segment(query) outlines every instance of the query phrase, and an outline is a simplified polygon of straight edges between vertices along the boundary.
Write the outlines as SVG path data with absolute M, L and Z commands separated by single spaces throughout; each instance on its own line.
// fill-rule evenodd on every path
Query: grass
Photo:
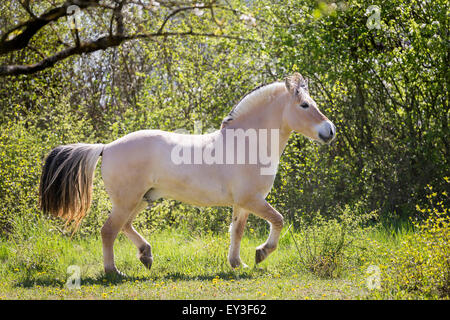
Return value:
M 102 264 L 101 239 L 94 236 L 71 239 L 63 235 L 44 219 L 38 219 L 37 223 L 24 220 L 18 222 L 17 237 L 0 242 L 0 299 L 259 299 L 371 299 L 371 294 L 366 285 L 365 269 L 372 263 L 379 263 L 381 258 L 373 254 L 378 246 L 396 246 L 397 240 L 383 230 L 369 232 L 364 240 L 350 247 L 345 257 L 345 267 L 339 277 L 323 278 L 314 275 L 299 263 L 299 254 L 293 238 L 301 239 L 302 234 L 284 230 L 277 250 L 258 266 L 254 265 L 255 248 L 265 240 L 267 234 L 258 234 L 248 229 L 242 241 L 241 258 L 250 268 L 231 269 L 227 261 L 229 233 L 193 235 L 185 230 L 166 230 L 144 235 L 151 242 L 154 258 L 152 270 L 145 269 L 136 257 L 137 249 L 121 234 L 115 242 L 115 254 L 117 267 L 129 276 L 124 279 L 110 280 L 104 276 Z M 72 265 L 80 266 L 81 288 L 69 290 L 67 283 L 70 275 L 67 268 Z

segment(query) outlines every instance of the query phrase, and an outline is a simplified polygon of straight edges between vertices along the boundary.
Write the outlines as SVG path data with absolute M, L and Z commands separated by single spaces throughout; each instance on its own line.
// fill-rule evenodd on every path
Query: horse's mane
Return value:
M 249 92 L 245 95 L 241 99 L 233 108 L 230 112 L 224 119 L 221 126 L 222 128 L 234 120 L 239 118 L 241 116 L 248 113 L 259 106 L 261 101 L 271 97 L 280 87 L 280 86 L 285 87 L 285 84 L 282 82 L 275 82 L 273 83 L 260 85 Z

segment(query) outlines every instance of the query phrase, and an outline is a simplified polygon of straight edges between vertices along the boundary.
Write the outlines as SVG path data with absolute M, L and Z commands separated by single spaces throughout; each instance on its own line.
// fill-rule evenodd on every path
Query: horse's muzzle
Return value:
M 324 121 L 320 126 L 319 130 L 318 131 L 318 136 L 322 142 L 323 141 L 325 143 L 329 143 L 335 138 L 336 130 L 336 129 L 333 123 L 329 121 Z

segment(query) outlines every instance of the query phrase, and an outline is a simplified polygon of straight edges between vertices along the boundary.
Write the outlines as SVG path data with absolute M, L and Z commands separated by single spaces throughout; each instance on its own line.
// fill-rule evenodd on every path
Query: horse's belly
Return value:
M 152 188 L 148 195 L 150 200 L 156 200 L 160 198 L 173 199 L 185 203 L 198 206 L 226 206 L 232 204 L 232 200 L 228 193 L 222 190 L 212 189 L 207 190 L 203 189 L 191 188 L 167 188 L 157 186 Z
M 173 199 L 179 201 L 189 204 L 199 206 L 227 206 L 233 203 L 231 190 L 227 186 L 226 182 L 216 170 L 210 171 L 208 169 L 191 171 L 189 168 L 179 168 L 179 170 L 171 170 L 168 172 L 161 168 L 157 174 L 153 174 L 154 177 L 151 191 L 149 193 L 149 197 L 153 200 L 161 198 Z

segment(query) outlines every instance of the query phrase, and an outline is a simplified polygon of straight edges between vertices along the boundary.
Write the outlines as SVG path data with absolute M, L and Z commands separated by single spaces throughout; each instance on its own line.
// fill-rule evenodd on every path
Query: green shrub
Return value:
M 300 258 L 300 263 L 303 267 L 319 277 L 330 278 L 339 277 L 346 267 L 350 266 L 356 262 L 355 257 L 355 253 L 361 246 L 361 241 L 364 241 L 364 234 L 371 228 L 364 225 L 370 220 L 375 217 L 376 213 L 372 212 L 367 214 L 360 214 L 358 205 L 353 208 L 347 205 L 343 209 L 339 209 L 340 213 L 336 218 L 326 220 L 318 213 L 313 222 L 306 226 L 302 226 L 302 237 L 299 245 L 295 241 Z
M 257 2 L 263 12 L 268 12 L 267 19 L 280 25 L 269 32 L 261 49 L 273 58 L 268 64 L 280 78 L 294 69 L 310 79 L 309 86 L 310 93 L 322 112 L 337 126 L 336 140 L 328 147 L 314 148 L 310 142 L 300 137 L 291 139 L 284 153 L 276 186 L 281 191 L 274 200 L 287 209 L 300 208 L 304 212 L 320 212 L 324 215 L 331 215 L 335 206 L 363 200 L 366 211 L 378 210 L 387 220 L 404 219 L 415 215 L 414 205 L 424 200 L 423 187 L 430 183 L 438 190 L 443 191 L 445 187 L 441 179 L 449 170 L 448 87 L 448 15 L 448 0 L 428 1 L 382 0 L 378 1 L 354 0 L 340 2 L 299 0 Z M 381 11 L 379 29 L 368 27 L 368 7 L 377 5 Z
M 399 249 L 389 254 L 390 263 L 382 275 L 382 291 L 376 293 L 383 297 L 394 298 L 441 298 L 450 299 L 450 217 L 448 214 L 448 209 L 442 200 L 434 201 L 438 196 L 445 198 L 449 198 L 445 191 L 440 194 L 433 192 L 432 187 L 428 186 L 429 192 L 428 196 L 429 201 L 429 205 L 425 208 L 417 206 L 418 211 L 422 214 L 426 214 L 427 218 L 421 222 L 413 222 L 416 228 L 416 232 L 407 236 L 400 246 Z
M 440 178 L 448 171 L 448 72 L 447 1 L 435 0 L 423 5 L 422 1 L 382 0 L 377 3 L 381 10 L 380 30 L 367 28 L 368 10 L 373 1 L 355 0 L 336 2 L 302 0 L 274 1 L 232 1 L 237 8 L 257 18 L 256 26 L 249 28 L 235 24 L 221 27 L 253 42 L 244 42 L 216 37 L 169 37 L 160 42 L 144 41 L 129 42 L 117 48 L 70 58 L 42 72 L 25 76 L 3 78 L 0 85 L 0 234 L 10 233 L 14 216 L 31 214 L 37 211 L 37 185 L 43 156 L 56 145 L 77 142 L 110 142 L 130 132 L 142 129 L 158 129 L 171 131 L 182 128 L 192 132 L 195 121 L 202 120 L 203 129 L 219 128 L 221 121 L 242 96 L 258 85 L 282 79 L 296 70 L 309 79 L 309 91 L 321 111 L 337 126 L 337 137 L 331 145 L 319 147 L 297 133 L 292 136 L 283 153 L 274 186 L 267 199 L 294 227 L 298 227 L 298 217 L 319 212 L 327 219 L 336 217 L 336 207 L 360 201 L 366 212 L 377 210 L 388 223 L 415 215 L 414 205 L 426 200 L 421 190 L 430 183 L 436 190 L 443 191 L 445 187 Z M 186 227 L 190 230 L 223 230 L 230 220 L 230 210 L 222 208 L 198 208 L 181 205 L 175 201 L 164 200 L 137 217 L 136 224 L 141 228 Z M 97 232 L 111 208 L 98 169 L 91 211 L 80 228 L 80 235 Z M 29 64 L 48 49 L 44 43 L 55 34 L 50 28 L 36 35 L 32 50 L 21 51 L 18 56 L 2 55 L 0 64 Z M 4 11 L 5 25 L 15 24 L 19 14 L 29 15 L 20 7 Z M 267 231 L 266 221 L 250 216 L 249 225 L 259 231 Z M 200 27 L 217 31 L 217 20 Z M 235 13 L 230 11 L 218 20 L 236 19 Z M 151 27 L 163 23 L 156 18 L 148 21 Z M 47 0 L 38 6 L 48 7 Z
M 69 106 L 65 101 L 61 101 L 57 108 L 53 109 L 48 105 L 48 113 L 41 115 L 31 115 L 25 119 L 17 120 L 9 120 L 0 124 L 0 236 L 10 235 L 13 230 L 14 219 L 20 216 L 30 217 L 38 212 L 38 188 L 43 159 L 50 150 L 58 145 L 82 141 L 87 143 L 95 140 L 90 136 L 92 132 L 88 121 L 78 118 L 78 115 L 68 112 Z

